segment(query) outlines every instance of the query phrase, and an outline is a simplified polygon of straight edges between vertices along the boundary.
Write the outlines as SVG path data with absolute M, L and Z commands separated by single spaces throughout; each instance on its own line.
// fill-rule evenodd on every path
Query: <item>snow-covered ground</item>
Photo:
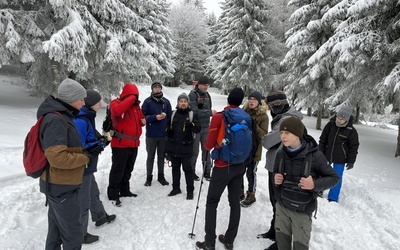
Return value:
M 317 219 L 314 219 L 310 249 L 318 250 L 357 249 L 399 249 L 400 227 L 400 189 L 399 185 L 400 175 L 399 159 L 394 157 L 397 131 L 360 125 L 356 125 L 360 138 L 360 146 L 358 158 L 354 169 L 345 173 L 340 203 L 330 203 L 324 198 L 319 200 Z M 122 198 L 122 207 L 116 208 L 106 199 L 106 190 L 111 162 L 111 152 L 108 147 L 100 157 L 98 169 L 96 176 L 101 192 L 101 197 L 108 213 L 116 213 L 117 219 L 112 223 L 97 229 L 91 222 L 88 232 L 100 236 L 100 241 L 91 245 L 84 245 L 82 249 L 184 249 L 194 249 L 195 241 L 204 239 L 204 223 L 205 199 L 209 183 L 204 181 L 202 188 L 194 231 L 196 235 L 192 240 L 188 235 L 192 229 L 200 183 L 195 181 L 195 199 L 191 201 L 185 199 L 185 193 L 172 197 L 166 197 L 171 190 L 171 185 L 164 187 L 154 180 L 151 187 L 145 187 L 146 171 L 146 158 L 145 141 L 143 132 L 139 154 L 131 180 L 132 191 L 139 194 L 137 198 Z M 24 137 L 31 126 L 35 123 L 36 110 L 41 101 L 31 97 L 21 88 L 8 83 L 19 81 L 18 77 L 0 76 L 0 112 L 2 117 L 0 124 L 0 249 L 44 249 L 47 230 L 47 209 L 44 205 L 45 199 L 38 189 L 38 180 L 25 176 L 21 160 Z M 273 242 L 268 240 L 256 239 L 256 235 L 264 232 L 268 229 L 271 216 L 267 186 L 267 171 L 263 168 L 265 158 L 259 164 L 258 177 L 257 202 L 249 208 L 243 208 L 240 227 L 235 243 L 235 249 L 264 249 Z M 227 226 L 229 207 L 226 194 L 223 194 L 218 210 L 217 234 L 224 233 Z M 176 97 L 183 92 L 188 93 L 190 89 L 172 88 L 164 87 L 163 92 L 175 107 Z M 214 108 L 220 111 L 226 102 L 226 96 L 220 95 L 218 90 L 210 90 Z M 314 130 L 316 118 L 305 117 L 304 121 L 310 134 L 318 139 L 321 131 Z M 150 86 L 139 86 L 141 100 L 150 95 Z M 99 129 L 106 112 L 102 108 L 97 119 L 97 125 Z M 166 179 L 171 182 L 171 171 L 166 164 Z M 201 173 L 201 164 L 198 160 L 197 174 Z M 185 182 L 182 178 L 180 187 L 184 190 Z M 217 243 L 216 249 L 223 249 L 222 244 Z

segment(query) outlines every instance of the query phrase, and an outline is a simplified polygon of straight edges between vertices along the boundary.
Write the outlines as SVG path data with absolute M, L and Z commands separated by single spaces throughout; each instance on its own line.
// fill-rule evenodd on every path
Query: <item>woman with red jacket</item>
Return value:
M 119 98 L 111 101 L 110 106 L 111 115 L 114 133 L 111 141 L 112 155 L 112 165 L 109 177 L 109 184 L 107 192 L 109 200 L 113 201 L 113 204 L 119 207 L 121 204 L 119 197 L 134 197 L 138 196 L 130 191 L 130 182 L 131 173 L 133 170 L 140 143 L 139 139 L 142 133 L 142 128 L 145 124 L 145 119 L 140 108 L 139 93 L 137 86 L 133 83 L 126 83 Z

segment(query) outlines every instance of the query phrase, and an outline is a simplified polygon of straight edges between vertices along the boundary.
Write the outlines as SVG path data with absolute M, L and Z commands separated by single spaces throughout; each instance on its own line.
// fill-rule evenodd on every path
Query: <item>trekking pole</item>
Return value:
M 204 161 L 203 162 L 203 173 L 201 179 L 199 191 L 196 207 L 194 218 L 193 222 L 192 229 L 191 233 L 189 233 L 189 237 L 192 238 L 195 236 L 197 236 L 192 232 L 194 232 L 194 228 L 197 215 L 197 213 L 199 206 L 199 201 L 201 193 L 203 183 L 204 175 L 206 168 L 207 158 L 208 160 L 209 155 L 209 151 L 206 151 L 206 157 Z

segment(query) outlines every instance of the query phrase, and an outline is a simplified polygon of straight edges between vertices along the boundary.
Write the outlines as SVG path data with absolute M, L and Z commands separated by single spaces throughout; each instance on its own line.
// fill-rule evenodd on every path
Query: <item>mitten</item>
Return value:
M 354 166 L 354 164 L 352 163 L 347 163 L 346 168 L 348 170 L 352 169 Z

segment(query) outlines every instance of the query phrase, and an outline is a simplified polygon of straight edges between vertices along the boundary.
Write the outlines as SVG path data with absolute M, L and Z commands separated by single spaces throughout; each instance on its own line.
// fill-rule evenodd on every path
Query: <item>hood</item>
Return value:
M 130 82 L 124 85 L 122 92 L 120 95 L 120 99 L 122 100 L 131 95 L 136 95 L 138 100 L 139 98 L 139 92 L 137 87 L 134 83 L 130 83 Z
M 243 106 L 243 108 L 247 113 L 252 114 L 259 115 L 266 114 L 267 110 L 268 110 L 268 106 L 266 104 L 264 100 L 261 101 L 261 106 L 259 106 L 253 110 L 249 108 L 249 104 L 248 101 L 245 102 Z
M 71 115 L 72 117 L 71 111 L 65 106 L 59 100 L 52 96 L 50 96 L 46 98 L 39 107 L 37 111 L 37 118 L 41 117 L 42 116 L 55 111 L 60 112 L 66 113 Z

